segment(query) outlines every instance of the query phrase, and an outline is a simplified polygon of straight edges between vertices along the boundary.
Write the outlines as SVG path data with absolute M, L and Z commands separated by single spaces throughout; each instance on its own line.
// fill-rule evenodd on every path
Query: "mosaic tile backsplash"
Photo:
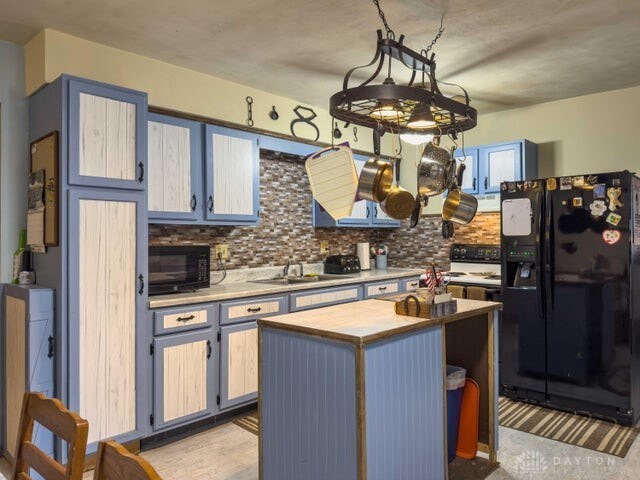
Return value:
M 260 203 L 261 207 L 261 220 L 257 227 L 220 227 L 188 225 L 149 225 L 149 240 L 151 245 L 178 244 L 209 244 L 213 248 L 215 244 L 228 244 L 230 257 L 226 262 L 227 269 L 247 268 L 284 265 L 287 261 L 311 263 L 322 261 L 325 256 L 320 254 L 320 241 L 328 241 L 330 254 L 355 253 L 355 243 L 369 241 L 372 245 L 387 244 L 390 250 L 388 265 L 393 267 L 420 268 L 433 261 L 439 266 L 447 267 L 450 241 L 444 240 L 440 233 L 440 217 L 423 217 L 416 229 L 409 229 L 407 221 L 399 229 L 312 228 L 312 196 L 303 163 L 281 160 L 261 159 L 260 165 L 261 179 Z M 469 243 L 499 243 L 499 214 L 479 214 L 470 225 L 456 228 L 455 241 Z

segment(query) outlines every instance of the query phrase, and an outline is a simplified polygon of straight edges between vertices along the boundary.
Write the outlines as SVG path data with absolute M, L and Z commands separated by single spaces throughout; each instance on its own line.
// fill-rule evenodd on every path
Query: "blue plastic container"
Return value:
M 450 462 L 454 460 L 456 456 L 456 450 L 458 438 L 461 405 L 462 395 L 467 371 L 463 368 L 450 365 L 447 365 L 447 377 L 446 381 L 447 389 L 447 441 L 448 461 Z

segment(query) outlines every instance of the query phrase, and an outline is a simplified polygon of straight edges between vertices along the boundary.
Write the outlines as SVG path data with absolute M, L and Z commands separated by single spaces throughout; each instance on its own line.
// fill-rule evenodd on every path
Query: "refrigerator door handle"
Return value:
M 547 318 L 549 321 L 552 317 L 554 302 L 554 294 L 553 281 L 554 279 L 553 264 L 554 227 L 552 194 L 547 191 L 545 201 L 545 222 L 544 257 L 544 280 Z
M 544 230 L 542 230 L 543 222 L 543 217 L 542 219 L 544 194 L 541 192 L 536 194 L 536 207 L 532 221 L 537 227 L 537 235 L 536 244 L 537 242 L 536 283 L 538 314 L 540 319 L 544 319 L 545 315 L 544 298 L 544 294 L 543 290 L 545 282 L 544 281 L 545 274 L 544 257 L 543 249 L 545 244 L 544 239 Z

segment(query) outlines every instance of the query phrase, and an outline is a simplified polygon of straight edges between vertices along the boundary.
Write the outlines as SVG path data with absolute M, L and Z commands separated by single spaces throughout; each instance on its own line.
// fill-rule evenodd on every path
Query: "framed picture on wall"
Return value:
M 59 242 L 59 222 L 58 211 L 59 201 L 58 160 L 58 132 L 55 131 L 31 143 L 30 148 L 30 173 L 44 171 L 44 246 L 58 246 Z

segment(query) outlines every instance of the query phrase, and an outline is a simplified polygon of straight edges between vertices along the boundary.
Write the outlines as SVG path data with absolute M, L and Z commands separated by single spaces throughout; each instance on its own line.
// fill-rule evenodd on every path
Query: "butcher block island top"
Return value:
M 257 321 L 260 325 L 271 328 L 281 329 L 359 344 L 366 344 L 397 335 L 437 325 L 453 322 L 474 316 L 485 314 L 503 308 L 501 303 L 462 299 L 457 299 L 457 313 L 430 319 L 399 315 L 394 312 L 394 303 L 383 299 L 371 299 L 363 301 L 271 317 Z
M 457 313 L 430 319 L 396 315 L 393 301 L 372 299 L 363 301 L 259 319 L 259 358 L 260 480 L 322 480 L 333 479 L 356 480 L 465 480 L 475 477 L 475 471 L 497 466 L 498 430 L 497 376 L 496 371 L 499 303 L 459 299 Z M 449 465 L 447 451 L 447 407 L 445 383 L 447 364 L 462 367 L 479 386 L 477 437 L 477 450 L 488 454 L 488 459 L 465 460 L 459 457 Z

